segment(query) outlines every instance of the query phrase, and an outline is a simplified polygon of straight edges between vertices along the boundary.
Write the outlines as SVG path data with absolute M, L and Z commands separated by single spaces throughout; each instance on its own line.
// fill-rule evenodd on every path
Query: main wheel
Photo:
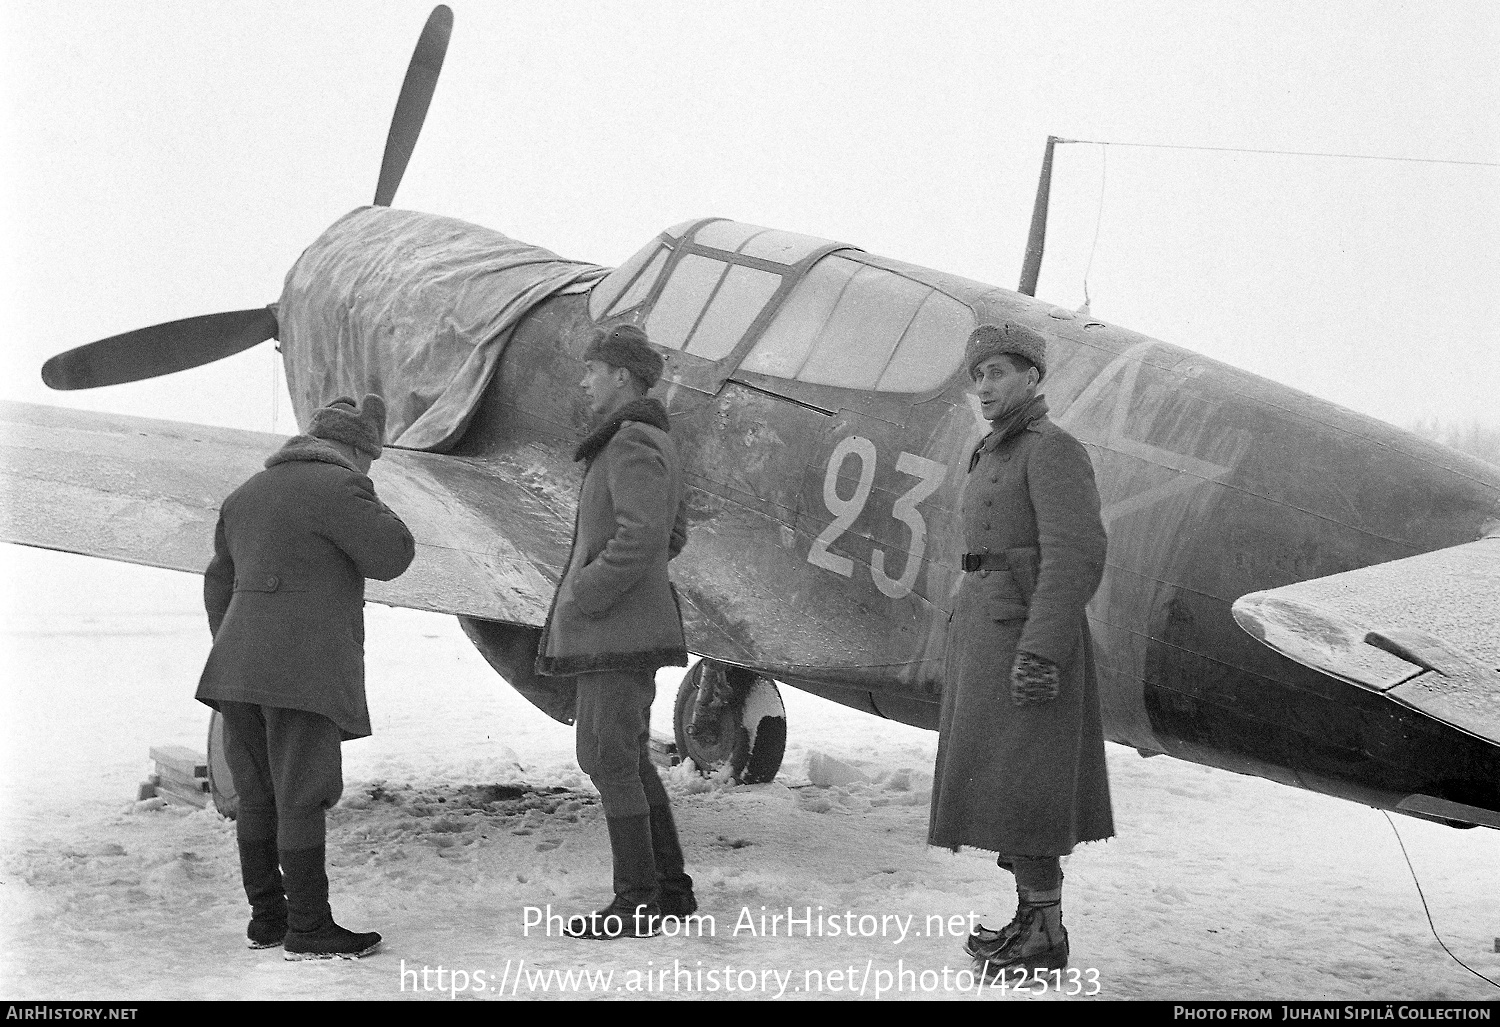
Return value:
M 709 777 L 727 768 L 733 781 L 749 784 L 773 781 L 784 757 L 787 734 L 786 711 L 774 681 L 753 672 L 704 659 L 695 664 L 684 677 L 677 694 L 674 710 L 674 732 L 678 752 L 683 759 L 691 759 L 701 774 Z
M 208 776 L 212 797 L 216 808 L 220 814 L 231 820 L 236 819 L 238 807 L 238 795 L 224 753 L 223 718 L 216 709 L 211 716 L 207 741 L 207 754 Z

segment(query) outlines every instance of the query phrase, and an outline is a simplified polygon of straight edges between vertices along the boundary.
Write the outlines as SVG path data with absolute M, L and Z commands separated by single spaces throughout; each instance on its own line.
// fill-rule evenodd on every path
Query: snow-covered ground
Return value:
M 772 785 L 721 788 L 678 769 L 668 779 L 703 912 L 715 917 L 713 935 L 585 944 L 548 934 L 527 918 L 592 909 L 608 899 L 608 854 L 602 813 L 572 757 L 572 731 L 545 718 L 493 675 L 450 618 L 368 607 L 368 685 L 375 737 L 345 745 L 345 798 L 329 818 L 334 914 L 347 926 L 384 932 L 383 951 L 359 962 L 285 963 L 279 950 L 248 951 L 231 824 L 213 814 L 132 801 L 153 745 L 177 743 L 202 751 L 208 712 L 190 698 L 209 642 L 198 604 L 199 578 L 5 547 L 0 557 L 9 596 L 0 633 L 5 688 L 0 694 L 0 996 L 11 999 L 470 998 L 630 995 L 677 998 L 954 997 L 1015 1000 L 1017 995 L 957 990 L 968 964 L 959 947 L 971 912 L 992 924 L 1008 919 L 1014 903 L 1009 880 L 981 854 L 929 851 L 924 842 L 935 734 L 877 720 L 789 689 L 790 743 L 781 776 Z M 1066 862 L 1065 914 L 1077 973 L 1063 989 L 1117 999 L 1496 999 L 1500 992 L 1455 964 L 1433 939 L 1396 837 L 1379 811 L 1111 745 L 1109 756 L 1119 838 L 1081 849 Z M 1456 830 L 1396 817 L 1443 940 L 1472 967 L 1500 981 L 1500 833 Z M 824 788 L 809 783 L 809 761 L 852 766 L 863 779 Z M 663 675 L 656 719 L 667 731 L 675 675 Z M 544 974 L 612 971 L 590 985 Z M 813 924 L 787 930 L 787 907 Z M 1050 990 L 1024 1000 L 1069 999 Z

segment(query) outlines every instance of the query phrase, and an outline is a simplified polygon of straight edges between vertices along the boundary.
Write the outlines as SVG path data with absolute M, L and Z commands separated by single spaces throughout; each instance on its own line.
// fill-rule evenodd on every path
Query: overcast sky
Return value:
M 695 216 L 716 215 L 843 240 L 874 252 L 1014 288 L 1045 137 L 1500 163 L 1500 6 L 1490 2 L 1368 3 L 873 3 L 538 3 L 456 0 L 454 36 L 429 120 L 395 205 L 466 218 L 573 257 L 617 265 L 663 227 Z M 132 327 L 275 301 L 285 269 L 326 224 L 372 197 L 386 126 L 429 2 L 107 2 L 3 0 L 4 309 L 0 396 L 291 432 L 269 345 L 203 370 L 88 393 L 50 393 L 38 381 L 39 364 L 51 353 Z M 1041 297 L 1072 308 L 1082 302 L 1085 266 L 1094 314 L 1402 425 L 1420 417 L 1497 423 L 1500 167 L 1075 145 L 1060 148 Z

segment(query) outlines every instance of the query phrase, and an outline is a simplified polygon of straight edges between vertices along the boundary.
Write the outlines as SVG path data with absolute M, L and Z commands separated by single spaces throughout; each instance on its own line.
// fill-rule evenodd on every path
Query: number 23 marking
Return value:
M 841 441 L 831 453 L 823 484 L 824 503 L 835 518 L 810 545 L 807 562 L 849 578 L 853 577 L 854 561 L 848 557 L 830 552 L 829 546 L 847 531 L 863 510 L 871 492 L 875 477 L 876 449 L 872 440 L 858 436 L 851 436 Z M 911 535 L 911 546 L 901 576 L 893 579 L 886 572 L 886 554 L 881 548 L 873 548 L 870 561 L 872 581 L 882 593 L 892 598 L 902 598 L 911 592 L 920 569 L 926 541 L 926 522 L 916 506 L 940 487 L 947 471 L 946 464 L 903 451 L 897 459 L 896 470 L 917 478 L 917 483 L 893 503 L 892 516 L 906 525 Z M 846 500 L 837 493 L 838 476 L 846 460 L 853 455 L 860 461 L 859 478 L 853 493 Z

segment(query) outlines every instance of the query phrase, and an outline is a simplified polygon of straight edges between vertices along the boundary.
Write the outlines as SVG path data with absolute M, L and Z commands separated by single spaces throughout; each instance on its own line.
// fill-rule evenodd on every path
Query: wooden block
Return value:
M 206 776 L 190 777 L 165 764 L 158 763 L 154 777 L 158 778 L 158 782 L 170 782 L 183 788 L 191 790 L 205 791 L 209 789 L 209 783 Z
M 675 740 L 665 735 L 653 732 L 648 741 L 648 757 L 654 765 L 667 769 L 677 765 L 681 760 L 681 756 L 677 753 Z
M 201 809 L 206 808 L 210 800 L 210 796 L 207 792 L 196 791 L 165 780 L 156 786 L 156 795 L 173 803 L 187 805 Z
M 169 767 L 188 777 L 207 777 L 207 762 L 206 757 L 182 745 L 152 746 L 149 757 L 159 765 Z

